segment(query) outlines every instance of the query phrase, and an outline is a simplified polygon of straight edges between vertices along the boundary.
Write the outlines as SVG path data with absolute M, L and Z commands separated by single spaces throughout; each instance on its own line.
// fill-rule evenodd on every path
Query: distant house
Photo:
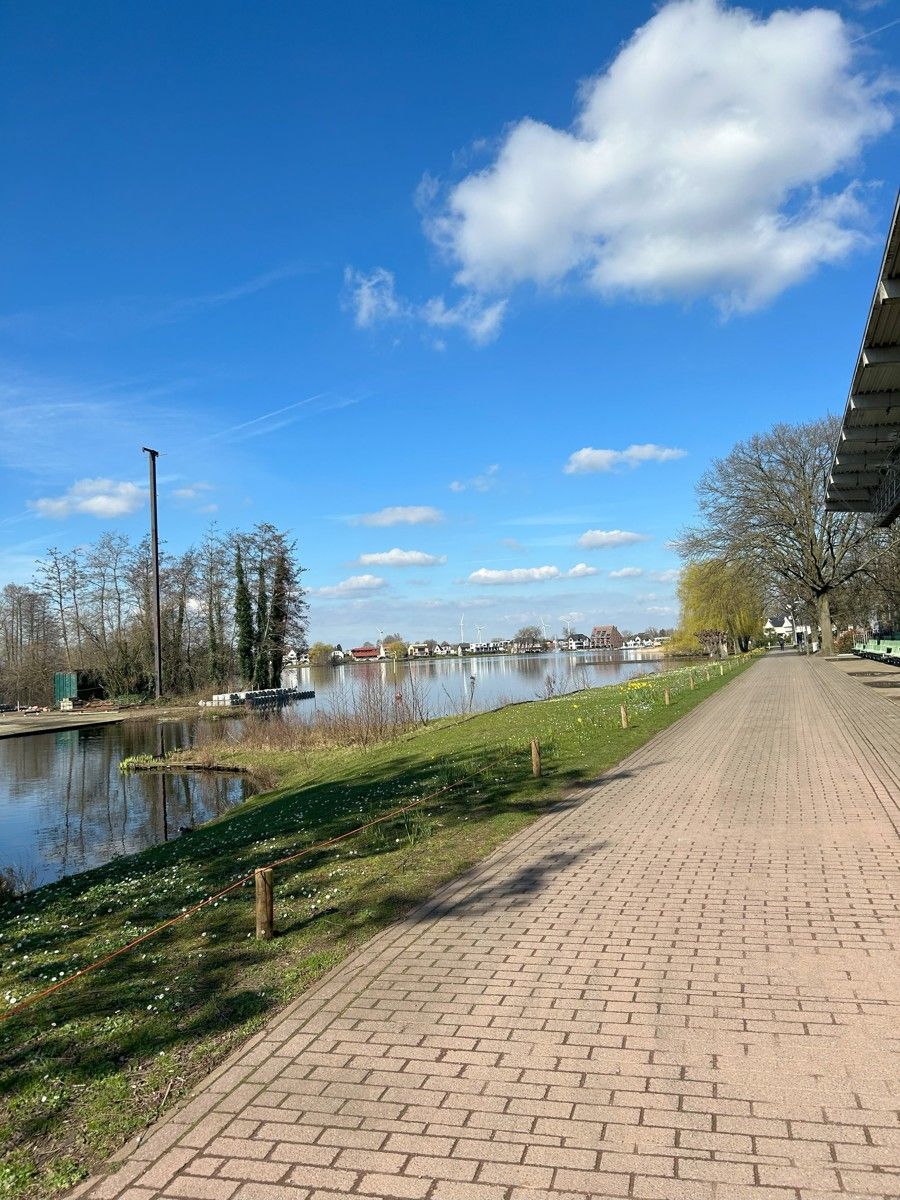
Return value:
M 573 651 L 585 650 L 591 648 L 591 639 L 584 635 L 575 633 L 557 640 L 557 648 L 562 650 Z
M 378 647 L 372 646 L 355 647 L 350 650 L 350 655 L 354 661 L 377 661 L 379 658 L 379 651 Z
M 594 649 L 621 649 L 625 644 L 621 634 L 614 625 L 600 625 L 593 627 L 590 639 L 590 646 Z
M 799 644 L 807 638 L 816 636 L 812 632 L 809 624 L 794 624 L 789 614 L 777 614 L 768 617 L 763 627 L 764 634 L 784 639 L 788 644 Z
M 299 666 L 306 666 L 310 665 L 309 655 L 307 651 L 298 651 L 295 647 L 288 650 L 283 659 L 283 668 L 288 669 L 295 668 Z
M 407 653 L 410 658 L 416 658 L 429 657 L 431 653 L 430 646 L 426 643 L 415 643 L 407 645 Z

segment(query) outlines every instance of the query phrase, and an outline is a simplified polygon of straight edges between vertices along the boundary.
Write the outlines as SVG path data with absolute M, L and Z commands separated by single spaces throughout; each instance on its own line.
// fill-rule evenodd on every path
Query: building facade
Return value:
M 599 625 L 592 628 L 590 643 L 592 649 L 605 649 L 618 650 L 624 646 L 624 640 L 615 625 Z

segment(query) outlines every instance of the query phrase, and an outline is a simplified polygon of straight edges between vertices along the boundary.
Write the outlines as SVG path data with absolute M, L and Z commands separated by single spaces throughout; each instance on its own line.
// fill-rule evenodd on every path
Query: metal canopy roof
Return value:
M 900 198 L 898 194 L 875 292 L 871 305 L 834 456 L 826 493 L 826 508 L 830 511 L 854 511 L 874 514 L 878 525 L 889 525 L 900 513 Z

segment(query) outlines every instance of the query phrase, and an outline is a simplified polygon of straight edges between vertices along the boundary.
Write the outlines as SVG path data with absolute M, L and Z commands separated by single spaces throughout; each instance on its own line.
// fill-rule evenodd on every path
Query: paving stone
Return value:
M 894 1067 L 889 1057 L 900 997 L 894 954 L 900 937 L 897 885 L 900 778 L 900 706 L 862 685 L 844 664 L 773 653 L 594 784 L 589 785 L 353 955 L 237 1052 L 175 1113 L 122 1151 L 119 1171 L 80 1189 L 88 1200 L 174 1200 L 217 1187 L 230 1200 L 324 1200 L 350 1194 L 400 1200 L 559 1200 L 627 1196 L 635 1200 L 882 1200 L 900 1195 L 894 1167 L 900 1154 Z

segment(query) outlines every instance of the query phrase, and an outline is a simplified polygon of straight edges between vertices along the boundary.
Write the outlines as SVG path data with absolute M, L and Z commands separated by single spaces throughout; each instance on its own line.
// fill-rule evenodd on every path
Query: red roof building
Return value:
M 379 648 L 372 646 L 365 646 L 352 648 L 350 652 L 351 656 L 354 660 L 377 660 L 379 657 Z

